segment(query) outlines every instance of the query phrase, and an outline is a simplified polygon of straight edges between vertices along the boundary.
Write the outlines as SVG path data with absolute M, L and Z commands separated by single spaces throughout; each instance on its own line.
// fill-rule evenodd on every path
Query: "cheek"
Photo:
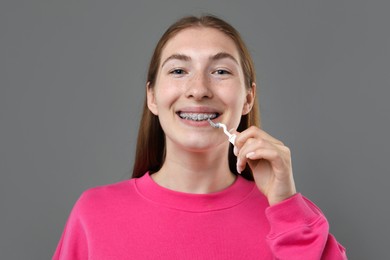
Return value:
M 241 90 L 237 91 L 237 87 L 232 86 L 229 90 L 225 89 L 221 89 L 218 94 L 223 100 L 226 105 L 236 113 L 240 113 L 241 115 L 242 109 L 246 100 L 246 95 L 245 91 L 240 89 Z
M 171 84 L 168 83 L 170 82 L 165 82 L 165 84 L 159 84 L 156 88 L 155 96 L 156 98 L 156 102 L 159 107 L 164 106 L 168 106 L 174 102 L 180 95 L 180 88 L 177 87 Z

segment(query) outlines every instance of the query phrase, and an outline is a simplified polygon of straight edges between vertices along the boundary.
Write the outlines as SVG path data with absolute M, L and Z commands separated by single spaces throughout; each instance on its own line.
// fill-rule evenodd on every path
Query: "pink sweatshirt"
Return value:
M 233 185 L 222 191 L 210 194 L 191 194 L 172 191 L 157 185 L 148 173 L 142 177 L 91 189 L 83 193 L 73 208 L 60 241 L 52 259 L 167 259 L 171 260 L 210 259 L 286 259 L 291 260 L 346 259 L 345 250 L 328 231 L 328 222 L 319 209 L 312 203 L 298 194 L 287 200 L 270 207 L 265 197 L 257 188 L 254 182 L 250 182 L 239 176 Z

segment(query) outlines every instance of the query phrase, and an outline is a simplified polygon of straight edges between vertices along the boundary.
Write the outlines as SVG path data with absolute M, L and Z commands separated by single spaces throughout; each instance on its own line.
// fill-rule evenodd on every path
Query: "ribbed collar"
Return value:
M 194 194 L 175 191 L 161 186 L 154 182 L 149 173 L 146 173 L 145 175 L 135 180 L 135 186 L 140 195 L 146 199 L 153 202 L 169 208 L 185 211 L 198 212 L 203 212 L 219 210 L 233 207 L 245 200 L 256 187 L 254 182 L 249 181 L 240 176 L 239 175 L 233 184 L 222 191 L 208 194 Z

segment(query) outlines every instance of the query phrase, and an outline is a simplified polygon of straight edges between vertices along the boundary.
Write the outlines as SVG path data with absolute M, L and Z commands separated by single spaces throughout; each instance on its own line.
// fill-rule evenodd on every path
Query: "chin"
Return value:
M 214 139 L 214 141 L 210 140 L 209 141 L 205 140 L 200 142 L 199 140 L 195 140 L 194 142 L 190 142 L 182 143 L 180 149 L 182 149 L 189 152 L 200 153 L 207 153 L 212 151 L 216 151 L 220 152 L 221 151 L 221 147 L 229 143 L 224 141 L 216 143 Z

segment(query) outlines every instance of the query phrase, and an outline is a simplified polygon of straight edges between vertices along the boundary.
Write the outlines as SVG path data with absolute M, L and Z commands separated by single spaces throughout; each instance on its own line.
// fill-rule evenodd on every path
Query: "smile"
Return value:
M 188 120 L 197 121 L 205 121 L 205 120 L 217 118 L 220 115 L 217 113 L 193 113 L 179 112 L 178 114 L 180 118 Z

